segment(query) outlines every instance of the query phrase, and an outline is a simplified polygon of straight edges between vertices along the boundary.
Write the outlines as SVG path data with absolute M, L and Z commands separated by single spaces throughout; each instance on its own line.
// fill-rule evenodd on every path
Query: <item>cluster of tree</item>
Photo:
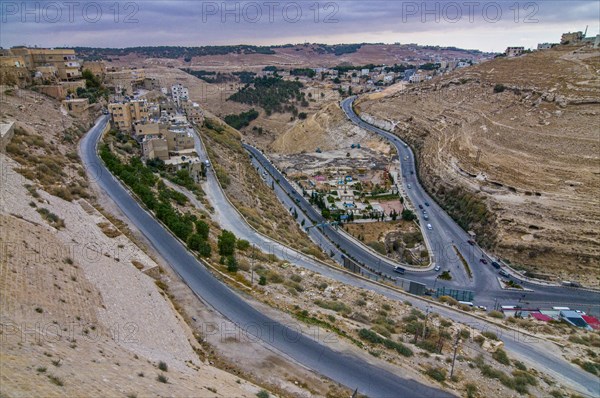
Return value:
M 238 266 L 235 256 L 235 252 L 237 240 L 236 236 L 231 232 L 224 229 L 218 238 L 218 249 L 221 256 L 221 263 L 225 263 L 229 272 L 237 272 Z
M 322 54 L 333 54 L 336 56 L 340 56 L 345 54 L 354 53 L 358 51 L 364 44 L 338 44 L 336 45 L 320 45 L 313 50 L 316 52 Z
M 249 125 L 251 121 L 255 120 L 259 116 L 259 112 L 252 108 L 248 112 L 243 112 L 237 115 L 233 114 L 225 116 L 224 121 L 232 127 L 238 130 Z
M 275 54 L 271 47 L 265 46 L 241 45 L 231 45 L 227 46 L 213 46 L 191 47 L 169 46 L 138 47 L 120 48 L 106 48 L 74 47 L 75 51 L 86 60 L 93 59 L 105 59 L 115 57 L 125 56 L 129 54 L 137 54 L 149 58 L 167 58 L 176 59 L 183 58 L 189 61 L 193 57 L 214 55 L 241 54 Z
M 194 70 L 187 68 L 182 68 L 181 70 L 202 80 L 208 83 L 214 84 L 230 82 L 235 80 L 235 77 L 231 74 L 212 71 L 198 70 Z M 209 77 L 213 75 L 215 77 Z
M 188 213 L 183 214 L 172 206 L 171 201 L 175 200 L 178 204 L 185 204 L 187 198 L 183 195 L 166 187 L 164 183 L 157 184 L 158 180 L 150 167 L 144 165 L 138 157 L 132 157 L 128 163 L 123 163 L 116 155 L 112 153 L 107 145 L 102 145 L 100 149 L 100 156 L 111 173 L 123 181 L 140 199 L 147 208 L 155 213 L 156 217 L 168 227 L 178 238 L 187 243 L 190 249 L 196 251 L 203 257 L 210 257 L 211 249 L 208 239 L 209 226 L 203 221 L 199 221 L 196 216 Z M 153 190 L 155 186 L 158 191 L 158 198 Z
M 332 68 L 332 69 L 336 70 L 340 73 L 346 73 L 351 70 L 372 69 L 376 67 L 382 65 L 368 64 L 363 66 L 357 65 L 339 65 Z
M 190 235 L 187 241 L 187 244 L 189 249 L 199 253 L 200 256 L 205 257 L 210 257 L 211 253 L 211 247 L 209 241 L 209 237 L 210 227 L 206 222 L 198 219 L 195 223 L 195 232 Z
M 401 215 L 403 220 L 407 221 L 411 221 L 416 219 L 417 217 L 414 213 L 414 212 L 410 210 L 405 208 L 402 212 Z
M 283 113 L 285 111 L 284 106 L 292 104 L 294 100 L 308 104 L 304 98 L 304 94 L 300 90 L 303 86 L 301 82 L 283 80 L 278 77 L 264 77 L 260 78 L 255 78 L 251 84 L 247 84 L 237 92 L 227 99 L 237 102 L 261 106 L 265 111 L 269 115 L 275 112 Z
M 256 73 L 247 71 L 240 71 L 231 73 L 235 76 L 237 76 L 242 84 L 247 84 L 252 82 L 256 75 Z
M 101 80 L 90 71 L 87 69 L 82 72 L 82 76 L 86 82 L 86 88 L 78 87 L 76 93 L 78 98 L 87 98 L 90 104 L 95 103 L 101 98 L 108 99 L 109 94 L 109 90 L 105 88 L 102 84 Z
M 323 200 L 323 195 L 313 191 L 309 199 L 309 203 L 312 205 L 316 205 L 320 210 L 326 209 L 327 207 L 327 203 L 326 205 L 324 198 Z
M 419 69 L 428 70 L 436 70 L 440 68 L 442 64 L 438 63 L 426 63 L 419 66 Z
M 409 69 L 413 69 L 415 67 L 411 65 L 399 64 L 395 64 L 392 66 L 386 67 L 386 70 L 396 73 L 400 73 L 405 71 Z
M 173 174 L 169 173 L 161 173 L 161 175 L 169 180 L 174 183 L 183 187 L 197 194 L 202 194 L 202 190 L 192 177 L 187 169 L 181 169 Z M 201 173 L 204 178 L 206 175 L 206 171 L 204 165 L 202 165 L 202 171 Z M 148 164 L 149 160 L 146 164 L 150 167 Z
M 310 78 L 313 78 L 316 74 L 315 70 L 310 68 L 295 68 L 297 69 L 293 69 L 290 71 L 290 75 L 297 76 L 306 76 Z
M 478 237 L 478 242 L 486 247 L 490 247 L 494 242 L 497 233 L 495 228 L 495 224 L 496 219 L 494 215 L 488 208 L 483 198 L 477 195 L 460 188 L 454 188 L 447 192 L 444 186 L 440 186 L 437 192 L 437 196 L 445 209 L 452 218 L 465 230 L 470 230 L 475 231 Z

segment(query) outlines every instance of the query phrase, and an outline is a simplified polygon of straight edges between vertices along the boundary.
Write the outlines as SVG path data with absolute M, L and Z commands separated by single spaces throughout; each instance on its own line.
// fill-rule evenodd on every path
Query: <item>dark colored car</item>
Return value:
M 425 206 L 430 206 L 429 202 L 425 202 L 425 204 L 424 202 Z
M 473 245 L 471 246 L 475 245 L 475 241 L 471 240 L 466 241 L 471 245 Z
M 486 264 L 489 262 L 484 258 L 481 258 L 480 261 L 481 263 Z
M 499 273 L 502 276 L 506 277 L 510 277 L 510 275 L 505 271 L 504 270 L 500 270 Z
M 419 205 L 419 207 L 418 205 L 419 209 L 423 209 L 423 205 Z
M 499 269 L 500 269 L 500 264 L 495 261 L 492 261 L 491 264 L 494 268 Z

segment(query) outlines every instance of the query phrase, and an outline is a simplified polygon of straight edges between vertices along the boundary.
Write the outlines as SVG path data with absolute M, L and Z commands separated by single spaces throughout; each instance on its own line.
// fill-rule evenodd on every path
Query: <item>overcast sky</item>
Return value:
M 508 46 L 534 47 L 540 42 L 558 42 L 562 32 L 584 30 L 588 24 L 588 36 L 598 34 L 600 27 L 600 1 L 438 1 L 291 1 L 283 0 L 235 1 L 165 1 L 161 0 L 125 1 L 18 1 L 0 0 L 0 46 L 7 48 L 15 45 L 121 47 L 168 45 L 191 46 L 235 44 L 271 45 L 291 43 L 314 42 L 331 44 L 364 42 L 407 43 L 449 46 L 500 52 Z

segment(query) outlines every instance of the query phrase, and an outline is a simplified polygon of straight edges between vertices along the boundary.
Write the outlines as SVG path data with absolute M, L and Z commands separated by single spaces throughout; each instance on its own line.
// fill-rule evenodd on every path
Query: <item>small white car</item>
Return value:
M 432 230 L 433 229 L 431 224 L 427 224 L 427 228 L 428 230 Z
M 435 266 L 434 270 L 437 272 L 438 270 L 439 272 L 441 268 L 438 264 L 438 266 Z

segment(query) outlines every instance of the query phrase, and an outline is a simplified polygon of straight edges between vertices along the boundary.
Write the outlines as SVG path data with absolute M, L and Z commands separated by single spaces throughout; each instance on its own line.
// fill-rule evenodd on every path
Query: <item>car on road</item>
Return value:
M 481 258 L 480 261 L 481 263 L 486 264 L 489 262 L 484 258 Z
M 486 306 L 478 305 L 477 308 L 483 310 L 483 311 L 487 311 L 487 307 Z
M 475 241 L 471 240 L 466 241 L 471 245 L 473 245 L 471 246 L 475 245 Z
M 407 184 L 407 188 L 410 189 L 412 188 L 411 184 Z
M 427 215 L 427 211 L 425 210 L 422 211 L 423 215 Z
M 429 218 L 427 214 L 424 214 L 423 218 L 425 219 L 423 220 L 427 220 L 425 221 L 429 220 Z
M 433 229 L 431 224 L 427 224 L 427 228 L 428 230 L 432 230 Z
M 494 268 L 499 269 L 501 268 L 500 264 L 498 262 L 494 261 L 492 261 L 491 264 Z
M 502 270 L 501 269 L 498 273 L 502 276 L 506 277 L 510 277 L 510 276 L 506 271 Z
M 425 206 L 429 207 L 430 206 L 429 202 L 424 202 Z
M 434 270 L 436 271 L 440 271 L 441 267 L 438 265 L 436 266 L 435 266 Z
M 419 207 L 418 205 L 419 209 L 423 209 L 423 205 L 419 205 Z
M 394 272 L 401 274 L 404 274 L 405 273 L 405 269 L 401 267 L 397 266 L 395 267 L 394 268 Z

